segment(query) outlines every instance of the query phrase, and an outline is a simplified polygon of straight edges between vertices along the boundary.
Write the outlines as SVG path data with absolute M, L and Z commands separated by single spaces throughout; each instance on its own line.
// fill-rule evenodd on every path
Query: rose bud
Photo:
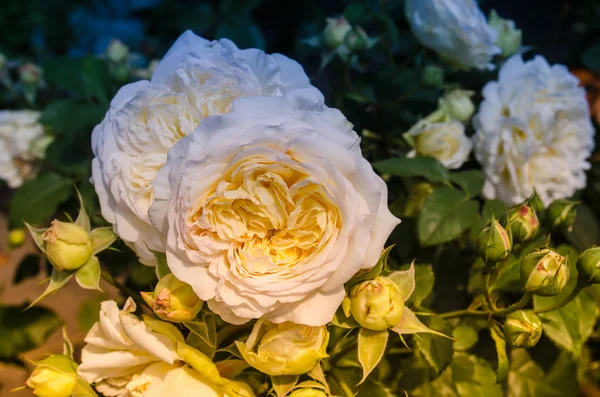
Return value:
M 245 360 L 252 366 L 262 372 L 269 375 L 298 375 L 306 373 L 313 369 L 321 359 L 328 357 L 326 350 L 329 339 L 329 334 L 325 326 L 314 327 L 287 322 L 276 324 L 271 323 L 265 320 L 258 320 L 253 329 L 251 334 L 246 343 L 236 341 L 237 346 Z
M 352 52 L 363 51 L 367 49 L 369 44 L 368 37 L 367 33 L 365 32 L 363 28 L 359 27 L 354 27 L 346 36 L 344 42 L 348 48 Z
M 77 382 L 77 373 L 76 375 L 77 366 L 75 362 L 69 357 L 61 355 L 53 355 L 48 358 L 39 362 L 36 368 L 26 382 L 26 386 L 33 390 L 33 394 L 39 397 L 70 397 L 72 394 Z
M 563 256 L 551 249 L 545 248 L 528 254 L 522 261 L 520 269 L 521 280 L 526 290 L 540 296 L 550 296 L 557 295 L 567 283 L 570 273 L 568 257 Z
M 347 34 L 352 31 L 352 27 L 346 19 L 342 16 L 336 18 L 326 18 L 326 26 L 323 32 L 323 39 L 325 44 L 328 49 L 333 50 L 337 48 L 344 43 Z
M 496 219 L 492 219 L 491 224 L 483 229 L 480 233 L 477 239 L 477 249 L 482 259 L 487 263 L 494 263 L 499 262 L 505 259 L 510 255 L 512 248 L 512 238 L 510 234 Z
M 529 207 L 533 209 L 538 217 L 539 219 L 542 214 L 543 214 L 545 210 L 545 206 L 539 195 L 534 190 L 534 194 L 529 198 L 528 198 L 526 202 Z
M 171 273 L 162 278 L 156 285 L 154 292 L 142 292 L 140 293 L 145 301 L 154 311 L 157 316 L 164 320 L 172 322 L 188 322 L 195 318 L 203 307 L 204 302 L 195 294 L 190 285 L 179 280 Z
M 113 39 L 106 48 L 105 53 L 106 57 L 110 60 L 117 63 L 121 62 L 125 60 L 129 54 L 129 47 L 121 41 L 117 39 Z
M 594 247 L 584 251 L 580 256 L 576 264 L 578 272 L 578 283 L 583 286 L 587 286 L 600 283 L 600 247 Z
M 522 31 L 516 28 L 514 20 L 508 20 L 500 17 L 495 10 L 491 10 L 488 20 L 488 23 L 491 28 L 496 31 L 498 35 L 495 44 L 501 48 L 503 57 L 508 57 L 516 53 L 520 48 L 522 40 Z
M 529 206 L 525 204 L 521 204 L 510 209 L 507 213 L 505 223 L 506 228 L 510 228 L 514 242 L 519 243 L 527 241 L 535 237 L 539 229 L 539 220 L 534 210 Z
M 539 340 L 542 334 L 542 324 L 538 316 L 532 310 L 518 310 L 508 315 L 504 324 L 504 333 L 506 340 L 511 346 L 516 347 L 529 348 L 535 346 Z
M 50 228 L 46 230 L 42 236 L 47 257 L 54 266 L 59 270 L 67 270 L 72 271 L 81 267 L 89 260 L 93 253 L 92 239 L 89 233 L 77 224 L 53 220 Z
M 350 293 L 350 309 L 353 317 L 362 327 L 376 331 L 381 331 L 397 325 L 401 319 L 404 307 L 404 298 L 396 284 L 392 281 L 383 276 L 379 276 L 374 279 L 365 281 L 353 287 Z
M 551 225 L 556 228 L 564 228 L 570 230 L 575 220 L 576 216 L 576 211 L 575 207 L 578 203 L 576 202 L 564 199 L 560 199 L 552 202 L 549 206 L 547 211 L 549 220 Z
M 328 395 L 322 390 L 311 388 L 300 388 L 302 389 L 297 389 L 291 393 L 288 397 L 327 397 Z
M 446 93 L 439 101 L 439 107 L 444 110 L 450 117 L 460 121 L 465 122 L 469 120 L 476 110 L 471 98 L 474 93 L 473 91 L 455 89 Z

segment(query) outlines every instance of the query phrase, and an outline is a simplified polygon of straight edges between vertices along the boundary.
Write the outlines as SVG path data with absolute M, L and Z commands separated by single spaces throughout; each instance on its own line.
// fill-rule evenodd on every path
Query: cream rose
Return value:
M 474 137 L 476 158 L 482 165 L 487 178 L 483 193 L 488 198 L 497 198 L 509 204 L 516 204 L 531 196 L 535 190 L 546 205 L 557 199 L 569 197 L 586 185 L 585 170 L 589 169 L 588 159 L 594 147 L 594 129 L 591 123 L 584 89 L 578 86 L 578 80 L 562 65 L 550 66 L 544 58 L 539 55 L 527 63 L 518 55 L 509 59 L 500 70 L 498 81 L 489 82 L 482 91 L 484 99 L 474 120 L 476 133 Z
M 134 248 L 143 263 L 151 265 L 155 263 L 152 251 L 164 252 L 160 237 L 150 223 L 148 211 L 154 196 L 152 181 L 166 160 L 168 150 L 179 140 L 190 133 L 208 116 L 230 112 L 234 99 L 255 96 L 285 96 L 296 107 L 302 109 L 323 108 L 323 95 L 310 84 L 308 78 L 299 64 L 280 54 L 269 55 L 257 49 L 240 50 L 230 41 L 225 39 L 211 42 L 199 37 L 188 31 L 181 36 L 154 70 L 151 81 L 141 81 L 124 86 L 113 100 L 103 122 L 93 130 L 92 145 L 94 154 L 92 178 L 99 197 L 104 218 L 112 224 L 120 237 Z
M 455 169 L 460 168 L 467 159 L 473 147 L 472 140 L 465 135 L 465 127 L 461 122 L 454 120 L 449 121 L 430 123 L 426 121 L 416 125 L 408 134 L 414 138 L 415 149 L 408 156 L 418 155 L 434 157 L 445 166 L 450 169 Z
M 22 185 L 24 181 L 32 177 L 37 173 L 38 167 L 37 162 L 45 157 L 46 148 L 52 141 L 51 137 L 45 135 L 43 126 L 39 123 L 40 113 L 36 111 L 25 110 L 17 111 L 6 111 L 0 111 L 0 179 L 5 180 L 10 188 L 16 188 Z
M 146 368 L 156 363 L 163 363 L 171 366 L 181 360 L 177 353 L 176 340 L 154 331 L 142 321 L 132 314 L 136 309 L 135 303 L 130 297 L 125 304 L 123 310 L 119 310 L 116 303 L 112 301 L 102 302 L 99 318 L 85 338 L 86 346 L 82 349 L 81 362 L 78 368 L 78 374 L 89 383 L 94 383 L 97 390 L 107 396 L 128 396 L 128 390 L 134 387 L 129 383 L 135 379 L 139 384 L 139 378 Z M 183 337 L 173 325 L 166 323 L 162 323 L 174 335 L 183 343 Z
M 423 45 L 439 53 L 441 57 L 462 68 L 494 69 L 491 60 L 493 56 L 500 53 L 501 49 L 495 45 L 497 34 L 488 24 L 484 16 L 474 0 L 405 0 L 405 12 L 413 33 Z
M 264 318 L 276 323 L 287 321 L 314 326 L 323 325 L 330 321 L 345 294 L 343 284 L 362 268 L 372 267 L 376 263 L 387 237 L 399 221 L 387 208 L 387 187 L 361 155 L 358 136 L 339 111 L 330 108 L 320 112 L 296 110 L 287 99 L 279 97 L 237 99 L 230 114 L 208 118 L 189 136 L 177 143 L 169 153 L 169 158 L 154 181 L 155 200 L 149 213 L 152 222 L 166 239 L 167 264 L 176 277 L 189 283 L 201 299 L 208 301 L 208 306 L 227 322 L 239 324 L 254 318 Z

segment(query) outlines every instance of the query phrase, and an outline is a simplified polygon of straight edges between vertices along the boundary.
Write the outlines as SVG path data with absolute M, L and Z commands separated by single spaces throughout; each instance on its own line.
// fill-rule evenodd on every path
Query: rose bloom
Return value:
M 472 67 L 480 69 L 494 69 L 491 58 L 502 51 L 495 43 L 498 34 L 491 28 L 474 0 L 405 0 L 405 12 L 413 33 L 423 45 L 437 52 L 441 57 L 460 68 L 468 69 Z
M 285 321 L 314 326 L 328 324 L 345 295 L 344 285 L 358 270 L 375 266 L 388 235 L 399 222 L 387 208 L 387 186 L 362 156 L 357 135 L 348 121 L 336 109 L 326 109 L 321 112 L 296 110 L 287 99 L 279 97 L 256 97 L 236 100 L 229 115 L 209 117 L 189 136 L 177 143 L 169 153 L 169 158 L 154 181 L 155 200 L 149 212 L 152 222 L 166 239 L 167 264 L 176 277 L 189 283 L 201 299 L 208 301 L 208 307 L 229 323 L 240 324 L 255 318 L 264 318 L 277 324 Z
M 24 181 L 33 177 L 37 174 L 39 160 L 44 159 L 46 149 L 53 139 L 49 136 L 45 136 L 44 127 L 39 123 L 40 113 L 36 111 L 25 110 L 17 111 L 6 111 L 0 111 L 0 179 L 5 180 L 10 188 L 16 188 L 22 185 Z
M 536 191 L 546 205 L 557 199 L 569 197 L 587 184 L 585 172 L 590 166 L 586 160 L 594 148 L 594 129 L 591 123 L 584 89 L 578 86 L 578 80 L 562 65 L 551 65 L 540 55 L 527 63 L 518 55 L 509 59 L 500 70 L 498 81 L 489 82 L 482 91 L 484 99 L 474 120 L 476 133 L 474 137 L 476 158 L 482 165 L 487 178 L 483 192 L 488 199 L 497 198 L 508 204 L 515 204 L 523 201 Z
M 132 313 L 136 311 L 136 305 L 130 297 L 125 304 L 123 310 L 119 310 L 116 303 L 112 301 L 102 302 L 98 321 L 94 325 L 85 338 L 87 345 L 83 348 L 78 373 L 87 383 L 96 383 L 96 389 L 106 396 L 127 396 L 128 390 L 133 388 L 135 384 L 128 386 L 132 380 L 137 379 L 146 368 L 155 363 L 165 363 L 172 366 L 180 359 L 176 352 L 176 341 L 166 336 L 152 330 Z M 183 341 L 183 337 L 175 327 L 170 324 L 164 323 L 176 335 Z
M 322 108 L 323 95 L 310 84 L 308 78 L 299 64 L 280 54 L 269 55 L 257 49 L 240 50 L 230 41 L 225 39 L 210 42 L 187 31 L 176 42 L 156 68 L 150 81 L 140 81 L 122 87 L 113 100 L 104 120 L 93 131 L 92 146 L 95 157 L 92 166 L 92 179 L 100 199 L 102 214 L 106 220 L 113 224 L 116 233 L 136 251 L 143 263 L 150 265 L 156 264 L 152 251 L 164 251 L 160 237 L 149 221 L 148 210 L 154 197 L 152 182 L 161 166 L 166 162 L 168 150 L 179 140 L 190 133 L 208 116 L 228 113 L 231 109 L 232 103 L 236 98 L 258 96 L 284 96 L 299 109 Z
M 461 167 L 463 163 L 467 160 L 473 147 L 473 142 L 465 135 L 465 127 L 461 122 L 454 120 L 444 122 L 429 123 L 425 122 L 418 125 L 409 132 L 410 136 L 414 137 L 415 145 L 415 149 L 408 155 L 413 156 L 417 154 L 424 156 L 434 157 L 445 166 L 450 169 L 456 169 Z

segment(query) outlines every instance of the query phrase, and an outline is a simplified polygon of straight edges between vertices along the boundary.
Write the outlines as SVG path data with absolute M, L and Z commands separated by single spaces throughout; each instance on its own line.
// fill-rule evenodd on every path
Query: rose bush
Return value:
M 208 301 L 208 306 L 227 322 L 239 324 L 254 318 L 266 318 L 273 322 L 289 321 L 309 325 L 322 325 L 330 321 L 345 295 L 344 285 L 359 269 L 372 267 L 376 262 L 387 238 L 399 221 L 387 208 L 387 187 L 361 155 L 358 137 L 347 120 L 337 110 L 327 109 L 321 112 L 297 111 L 286 98 L 262 97 L 236 100 L 229 114 L 207 118 L 192 134 L 174 146 L 154 182 L 155 199 L 149 213 L 151 221 L 166 241 L 166 255 L 168 266 L 177 278 L 188 282 L 201 299 Z
M 323 95 L 313 87 L 299 64 L 280 54 L 269 55 L 256 49 L 240 50 L 230 40 L 208 41 L 188 31 L 178 39 L 156 68 L 150 81 L 143 80 L 123 86 L 112 101 L 111 106 L 104 119 L 93 131 L 92 146 L 95 156 L 93 161 L 92 176 L 100 201 L 103 217 L 112 224 L 121 238 L 132 246 L 145 264 L 156 264 L 152 251 L 165 252 L 160 236 L 149 222 L 148 211 L 154 197 L 152 182 L 161 166 L 165 163 L 168 150 L 179 140 L 189 134 L 208 116 L 230 112 L 234 99 L 255 96 L 284 96 L 296 107 L 301 109 L 322 108 Z

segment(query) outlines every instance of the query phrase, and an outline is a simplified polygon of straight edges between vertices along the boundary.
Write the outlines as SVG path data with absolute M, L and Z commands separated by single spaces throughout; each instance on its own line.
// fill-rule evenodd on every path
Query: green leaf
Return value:
M 435 281 L 434 273 L 431 265 L 415 265 L 415 288 L 412 294 L 407 302 L 413 306 L 410 307 L 419 307 L 424 300 L 430 295 L 433 289 Z
M 78 215 L 74 223 L 76 224 L 88 232 L 90 232 L 91 228 L 90 219 L 85 208 L 84 202 L 82 197 L 78 189 L 76 187 L 77 198 L 78 196 L 79 208 Z M 93 235 L 92 238 L 93 241 Z
M 34 307 L 24 312 L 25 306 L 10 306 L 0 305 L 0 360 L 5 361 L 14 360 L 20 354 L 26 351 L 36 348 L 46 341 L 49 336 L 62 325 L 62 320 L 52 311 L 43 307 Z
M 60 271 L 55 268 L 53 268 L 49 283 L 45 291 L 26 308 L 31 309 L 34 305 L 45 297 L 61 288 L 63 286 L 72 278 L 73 274 L 72 272 L 64 271 Z
M 108 66 L 104 61 L 93 56 L 86 56 L 82 62 L 82 78 L 85 90 L 87 96 L 91 96 L 96 98 L 103 104 L 107 106 L 109 104 L 109 100 L 107 92 L 107 88 L 110 84 Z
M 77 320 L 80 331 L 86 334 L 99 319 L 100 308 L 101 302 L 99 299 L 87 299 L 82 302 L 77 315 Z
M 524 349 L 512 349 L 510 356 L 510 368 L 507 380 L 507 397 L 575 397 L 579 396 L 579 387 L 577 379 L 577 367 L 567 352 L 562 351 L 555 361 L 546 375 L 541 366 L 532 359 L 528 350 Z
M 465 194 L 457 190 L 450 188 L 439 188 L 432 193 L 425 201 L 418 220 L 418 235 L 421 245 L 425 247 L 439 244 L 453 240 L 470 227 L 477 214 L 479 205 L 475 200 L 469 200 Z
M 40 257 L 34 254 L 30 254 L 21 260 L 13 278 L 13 284 L 17 284 L 28 278 L 35 277 L 39 273 L 40 267 Z
M 505 213 L 508 209 L 505 203 L 500 200 L 495 199 L 491 200 L 486 200 L 484 203 L 482 213 L 484 220 L 485 224 L 484 226 L 488 224 L 492 219 L 492 215 L 497 219 L 501 218 Z
M 420 333 L 430 333 L 449 338 L 449 337 L 441 333 L 434 330 L 430 329 L 421 322 L 411 310 L 406 307 L 403 310 L 402 317 L 400 323 L 390 329 L 400 335 Z
M 450 181 L 458 185 L 464 191 L 467 196 L 471 197 L 475 197 L 480 195 L 485 181 L 485 177 L 482 171 L 476 170 L 468 170 L 470 171 L 454 172 L 450 174 Z
M 244 360 L 238 359 L 226 359 L 228 360 L 221 361 L 216 363 L 217 368 L 221 376 L 229 379 L 233 379 L 237 376 L 244 370 L 250 367 L 248 363 Z
M 96 256 L 92 256 L 83 266 L 76 271 L 76 275 L 75 277 L 77 282 L 82 288 L 102 291 L 99 285 L 101 274 L 101 270 L 99 262 Z
M 91 133 L 92 128 L 102 120 L 106 112 L 105 107 L 98 105 L 71 99 L 64 99 L 50 102 L 44 110 L 40 119 L 40 122 L 53 128 L 54 131 L 59 134 L 69 136 L 77 132 L 85 130 L 88 135 Z M 64 145 L 63 141 L 57 140 L 52 145 Z
M 346 285 L 348 289 L 362 281 L 367 280 L 373 279 L 379 275 L 380 275 L 383 270 L 387 268 L 387 261 L 392 248 L 395 246 L 391 245 L 384 249 L 374 267 L 365 271 L 366 272 L 360 272 L 351 279 Z
M 374 168 L 383 173 L 404 177 L 423 177 L 428 180 L 434 182 L 441 182 L 448 183 L 450 177 L 447 169 L 438 161 L 431 157 L 426 157 L 418 156 L 413 158 L 405 157 L 400 157 L 376 162 L 372 164 Z
M 163 277 L 171 273 L 170 268 L 168 267 L 165 253 L 155 252 L 157 251 L 152 251 L 153 254 L 157 262 L 156 270 L 157 276 L 159 280 Z
M 381 360 L 383 358 L 387 344 L 389 334 L 388 330 L 380 331 L 373 331 L 363 328 L 361 328 L 358 335 L 358 359 L 363 371 L 363 375 L 359 384 L 363 383 Z
M 497 382 L 499 383 L 504 382 L 508 374 L 509 366 L 509 362 L 507 352 L 507 345 L 503 335 L 497 326 L 494 326 L 489 328 L 491 336 L 494 341 L 497 353 L 498 362 L 497 375 Z
M 91 235 L 93 249 L 93 253 L 96 254 L 106 249 L 117 239 L 117 235 L 113 232 L 112 227 L 101 227 L 95 229 L 91 231 L 90 235 Z
M 195 320 L 184 324 L 196 337 L 188 337 L 192 339 L 186 342 L 191 343 L 193 347 L 197 349 L 212 359 L 214 357 L 217 347 L 216 319 L 214 314 L 205 312 L 203 315 L 202 321 Z
M 279 376 L 271 376 L 272 385 L 277 397 L 283 397 L 293 390 L 298 381 L 299 377 L 298 375 L 281 375 Z
M 597 216 L 590 206 L 584 203 L 582 203 L 577 206 L 576 218 L 571 230 L 564 230 L 563 232 L 568 241 L 582 251 L 593 246 L 600 246 L 600 223 Z
M 475 396 L 496 397 L 500 397 L 503 395 L 501 386 L 497 384 L 496 375 L 490 364 L 485 360 L 476 356 L 464 353 L 456 353 L 451 364 L 452 377 L 457 393 L 459 397 L 471 397 Z
M 415 341 L 417 348 L 422 354 L 425 359 L 436 374 L 440 374 L 450 363 L 452 359 L 453 349 L 453 341 L 448 338 L 443 338 L 438 335 L 428 334 L 421 334 Z M 451 334 L 451 329 L 447 322 L 438 317 L 433 316 L 428 319 L 428 325 L 434 330 L 443 334 Z
M 388 275 L 387 278 L 395 283 L 399 290 L 404 300 L 404 301 L 408 300 L 411 296 L 415 288 L 415 267 L 413 262 L 408 270 L 404 271 L 396 271 Z
M 68 199 L 71 194 L 73 187 L 73 183 L 71 180 L 54 173 L 46 173 L 35 179 L 26 182 L 17 190 L 10 203 L 10 220 L 13 225 L 19 225 L 24 221 L 33 224 L 41 223 L 56 213 L 59 204 Z
M 62 89 L 67 90 L 79 95 L 85 95 L 85 88 L 81 74 L 81 59 L 64 56 L 51 59 L 44 64 L 44 75 L 48 83 L 55 85 Z
M 452 332 L 452 336 L 455 340 L 453 347 L 457 351 L 466 351 L 470 349 L 477 343 L 479 339 L 477 330 L 471 326 L 465 323 L 461 323 L 458 327 L 454 328 Z

